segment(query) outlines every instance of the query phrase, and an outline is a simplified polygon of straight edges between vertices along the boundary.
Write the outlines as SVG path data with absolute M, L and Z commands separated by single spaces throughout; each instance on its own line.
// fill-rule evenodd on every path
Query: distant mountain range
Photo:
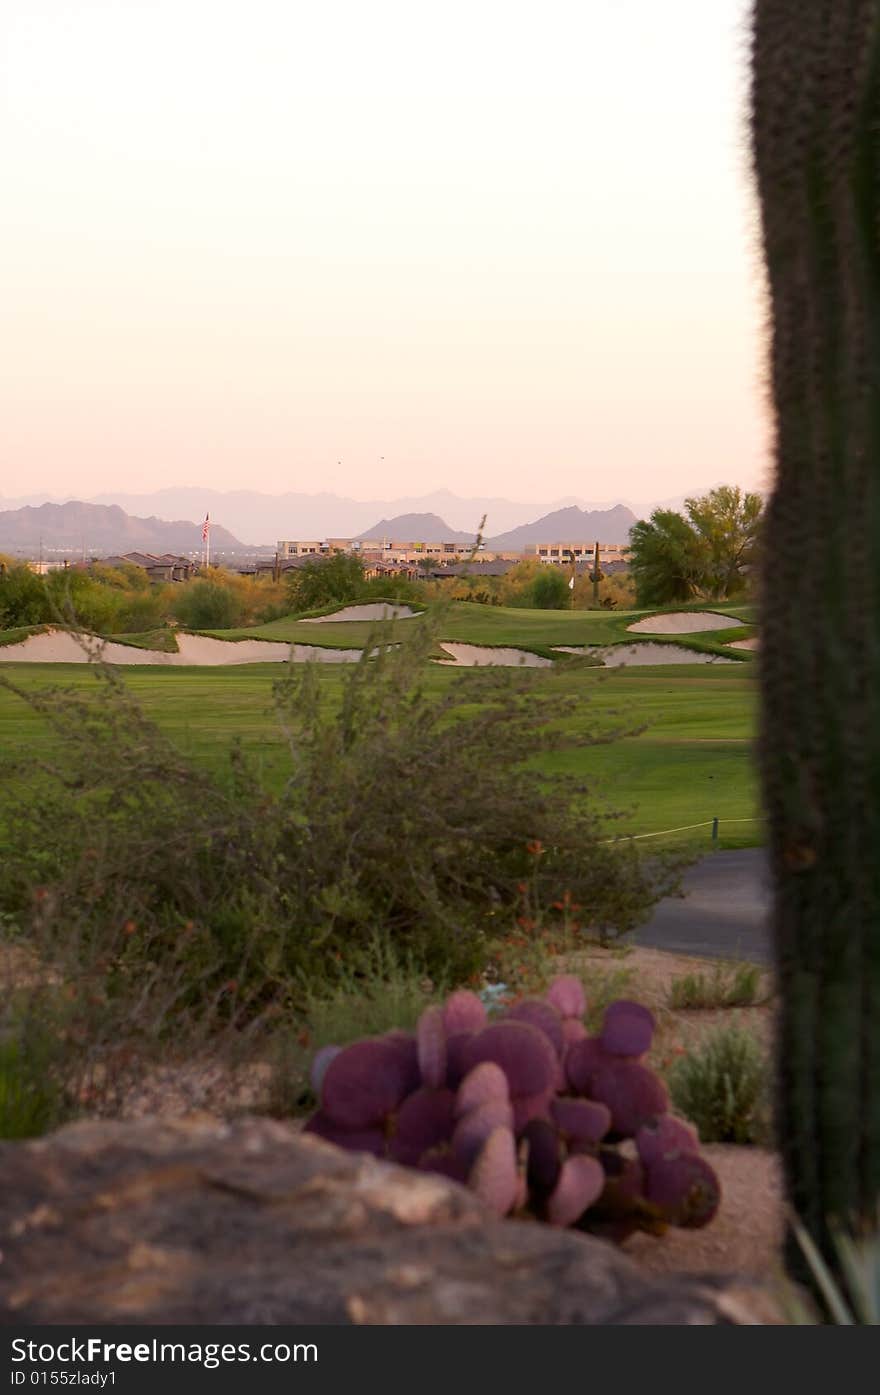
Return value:
M 380 541 L 384 539 L 400 541 L 420 541 L 429 543 L 454 542 L 464 545 L 476 541 L 476 529 L 472 532 L 456 530 L 435 513 L 406 513 L 382 520 L 360 536 L 360 541 Z
M 636 515 L 622 504 L 607 510 L 584 510 L 576 506 L 555 510 L 505 533 L 484 538 L 485 549 L 492 551 L 519 551 L 540 541 L 573 541 L 626 542 L 630 529 L 637 520 Z M 476 532 L 454 531 L 444 519 L 433 513 L 409 513 L 385 519 L 360 536 L 362 541 L 373 540 L 420 541 L 429 543 L 450 542 L 465 544 L 475 542 Z
M 606 510 L 585 510 L 573 505 L 549 513 L 530 523 L 525 524 L 506 533 L 486 540 L 487 547 L 499 551 L 519 551 L 531 544 L 540 542 L 567 541 L 617 543 L 627 542 L 631 527 L 638 521 L 635 512 L 620 504 Z
M 646 518 L 654 507 L 680 508 L 686 495 L 639 504 L 629 500 L 598 501 L 572 497 L 531 503 L 496 497 L 463 497 L 443 489 L 421 496 L 364 502 L 326 492 L 311 494 L 296 492 L 273 495 L 247 490 L 225 492 L 193 487 L 164 489 L 147 494 L 103 493 L 84 502 L 122 508 L 129 516 L 202 520 L 206 514 L 246 544 L 273 547 L 279 539 L 373 536 L 386 524 L 398 531 L 400 519 L 410 515 L 437 517 L 443 524 L 443 539 L 454 540 L 461 534 L 474 538 L 484 513 L 487 517 L 485 533 L 495 543 L 522 528 L 571 507 L 590 513 L 613 513 L 618 506 L 629 510 L 634 518 Z M 0 517 L 21 507 L 66 502 L 44 493 L 21 498 L 0 500 Z M 704 485 L 688 491 L 689 495 L 705 494 L 713 485 Z M 608 541 L 622 540 L 617 534 Z M 212 541 L 219 535 L 215 526 Z
M 130 516 L 121 507 L 71 501 L 63 504 L 45 503 L 39 506 L 0 511 L 0 551 L 33 552 L 40 547 L 48 551 L 66 551 L 71 558 L 137 550 L 159 554 L 167 552 L 184 555 L 201 550 L 202 524 L 188 521 L 167 521 L 160 518 Z M 244 545 L 223 527 L 212 524 L 210 536 L 211 551 L 244 550 Z

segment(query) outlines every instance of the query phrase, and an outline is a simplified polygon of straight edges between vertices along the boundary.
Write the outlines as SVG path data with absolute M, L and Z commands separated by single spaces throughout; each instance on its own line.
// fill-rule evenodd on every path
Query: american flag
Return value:
M 209 517 L 206 513 L 206 517 L 202 529 L 202 541 L 205 542 L 208 540 L 209 532 Z

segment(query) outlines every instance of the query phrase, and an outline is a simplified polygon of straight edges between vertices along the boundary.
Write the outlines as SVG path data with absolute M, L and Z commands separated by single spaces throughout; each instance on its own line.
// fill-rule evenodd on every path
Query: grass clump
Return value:
M 443 997 L 448 985 L 430 979 L 410 955 L 401 955 L 387 935 L 376 934 L 364 950 L 340 965 L 336 979 L 331 987 L 315 988 L 310 985 L 304 988 L 302 1012 L 311 1047 L 315 1049 L 328 1044 L 343 1045 L 355 1040 L 397 1029 L 413 1030 L 424 1008 Z
M 57 1073 L 61 1043 L 53 1040 L 50 1030 L 35 1030 L 34 1023 L 24 1024 L 20 1021 L 7 1024 L 6 1033 L 0 1040 L 0 1139 L 24 1139 L 40 1135 L 61 1122 L 67 1112 L 67 1106 Z M 16 1031 L 16 1035 L 10 1034 L 10 1024 Z
M 703 1045 L 681 1058 L 671 1070 L 668 1079 L 670 1094 L 676 1112 L 687 1118 L 697 1127 L 700 1138 L 704 1143 L 714 1142 L 763 1145 L 769 1141 L 768 1061 L 763 1050 L 754 1037 L 739 1027 L 721 1027 L 709 1036 Z
M 691 1010 L 745 1007 L 756 1004 L 759 1000 L 761 977 L 760 969 L 756 965 L 746 964 L 735 965 L 717 964 L 710 973 L 691 973 L 675 978 L 670 987 L 668 1005 L 674 1010 Z

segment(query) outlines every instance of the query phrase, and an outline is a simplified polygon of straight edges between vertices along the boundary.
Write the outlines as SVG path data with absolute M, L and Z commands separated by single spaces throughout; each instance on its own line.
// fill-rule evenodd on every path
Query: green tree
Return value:
M 7 563 L 0 570 L 0 630 L 9 629 L 46 623 L 51 617 L 51 604 L 44 580 L 23 564 Z
M 763 500 L 759 494 L 724 485 L 712 490 L 706 497 L 686 499 L 685 506 L 689 522 L 699 540 L 704 569 L 702 592 L 712 599 L 724 599 L 744 588 L 750 567 L 756 560 L 762 517 Z
M 183 586 L 175 593 L 173 601 L 173 612 L 177 620 L 188 629 L 227 629 L 240 623 L 241 607 L 231 589 L 212 579 L 199 578 Z
M 570 603 L 570 591 L 568 585 L 568 573 L 552 565 L 543 565 L 535 576 L 531 586 L 531 603 L 535 608 L 548 609 L 567 609 Z
M 760 758 L 773 890 L 773 938 L 780 995 L 778 1133 L 789 1200 L 835 1275 L 847 1282 L 832 1227 L 876 1228 L 880 1177 L 880 541 L 880 164 L 880 0 L 806 0 L 794 10 L 789 0 L 756 0 L 753 14 L 751 136 L 770 309 L 769 376 L 775 420 L 775 484 L 767 509 L 762 615 Z M 808 1278 L 792 1244 L 788 1255 L 794 1271 Z
M 630 566 L 636 589 L 636 603 L 641 606 L 657 606 L 689 601 L 696 594 L 704 573 L 704 564 L 698 539 L 687 519 L 675 511 L 658 509 L 653 512 L 649 521 L 638 521 L 630 531 Z
M 306 611 L 351 601 L 357 598 L 364 586 L 364 564 L 360 558 L 351 554 L 339 553 L 331 556 L 310 558 L 302 567 L 292 570 L 288 575 L 288 597 L 291 608 L 295 611 Z
M 116 587 L 108 586 L 90 576 L 88 572 L 71 568 L 52 571 L 45 580 L 53 617 L 66 624 L 99 634 L 111 633 L 116 627 L 116 618 L 121 607 L 123 593 Z
M 671 510 L 655 509 L 649 521 L 639 521 L 630 532 L 630 563 L 640 605 L 665 605 L 697 599 L 721 601 L 747 588 L 750 569 L 755 565 L 762 521 L 763 502 L 759 494 L 724 485 L 710 491 L 706 496 L 687 498 L 684 514 Z

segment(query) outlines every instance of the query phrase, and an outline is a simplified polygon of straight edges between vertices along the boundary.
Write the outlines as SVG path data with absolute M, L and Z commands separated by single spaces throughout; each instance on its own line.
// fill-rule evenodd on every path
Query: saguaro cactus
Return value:
M 833 1265 L 835 1259 L 827 1221 L 875 1223 L 880 1180 L 880 0 L 754 0 L 750 130 L 770 305 L 769 379 L 775 418 L 776 479 L 766 518 L 761 669 L 762 719 L 760 754 L 774 893 L 773 924 L 782 1003 L 778 1042 L 780 1140 L 790 1201 Z
M 592 584 L 592 594 L 594 607 L 599 605 L 599 587 L 601 582 L 604 578 L 604 574 L 601 569 L 600 558 L 600 544 L 596 540 L 594 550 L 594 558 L 593 567 L 589 575 L 589 578 Z

